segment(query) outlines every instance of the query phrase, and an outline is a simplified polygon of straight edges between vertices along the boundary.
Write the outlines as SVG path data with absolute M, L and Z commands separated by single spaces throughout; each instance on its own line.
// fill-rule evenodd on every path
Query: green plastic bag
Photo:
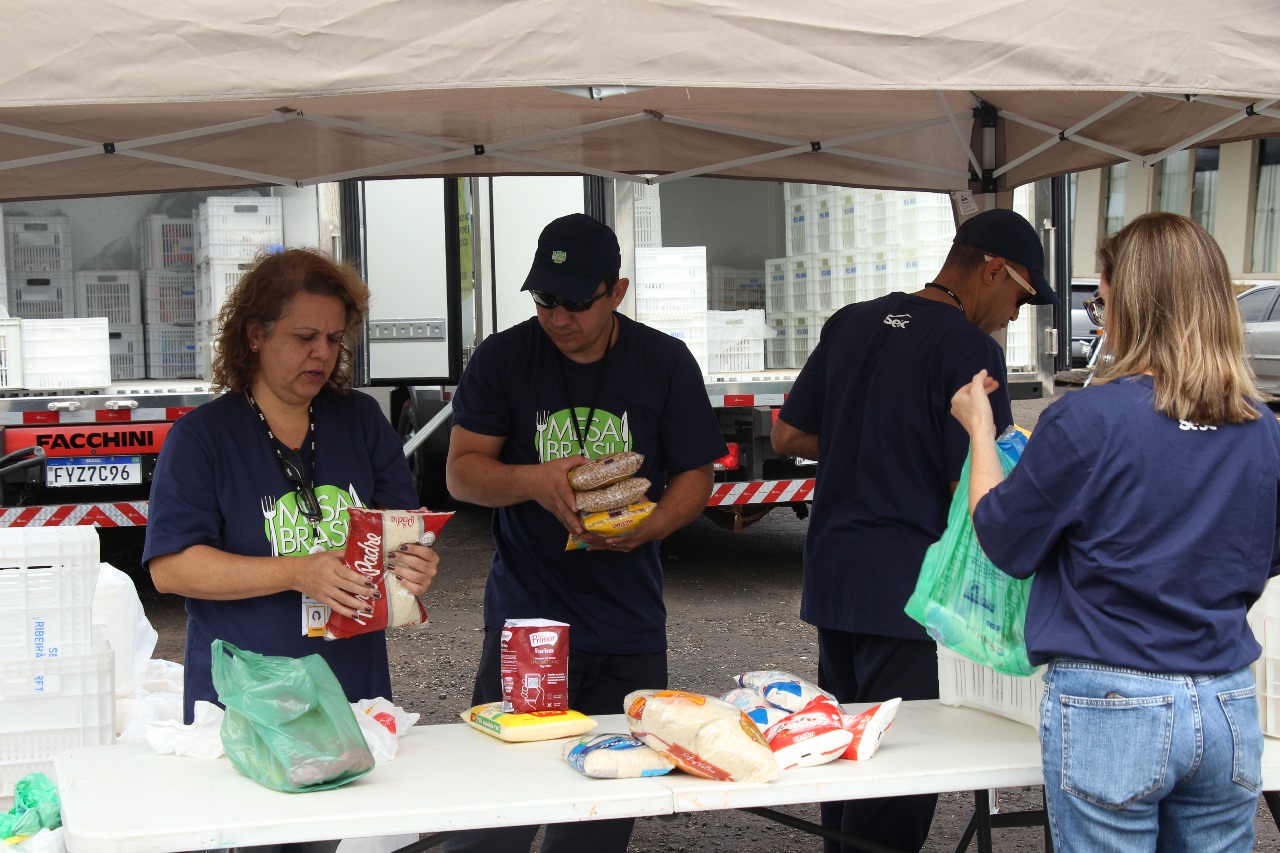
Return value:
M 13 838 L 17 841 L 37 833 L 42 829 L 57 829 L 61 824 L 59 796 L 55 785 L 45 774 L 36 772 L 22 777 L 15 785 L 12 807 L 7 814 L 0 815 L 0 839 Z
M 345 693 L 326 662 L 318 655 L 295 658 L 260 655 L 216 639 L 212 644 L 212 673 L 214 686 L 225 709 L 220 736 L 227 755 L 239 772 L 269 788 L 284 792 L 302 792 L 337 787 L 370 772 L 375 763 Z
M 927 549 L 915 590 L 904 608 L 907 615 L 924 626 L 931 637 L 944 646 L 972 660 L 1008 675 L 1026 676 L 1038 669 L 1028 661 L 1024 630 L 1027 604 L 1032 579 L 1014 579 L 994 566 L 979 545 L 968 507 L 971 456 L 966 460 L 950 507 L 947 526 L 941 539 Z M 996 443 L 1002 466 L 1007 476 L 1020 457 L 1026 441 L 1022 433 L 1011 427 Z

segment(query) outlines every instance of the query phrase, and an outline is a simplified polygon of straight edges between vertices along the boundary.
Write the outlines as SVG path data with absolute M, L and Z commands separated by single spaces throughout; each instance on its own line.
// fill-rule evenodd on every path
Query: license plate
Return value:
M 141 483 L 141 465 L 139 456 L 116 456 L 54 459 L 46 459 L 46 485 L 50 487 L 72 487 L 114 485 L 133 485 Z

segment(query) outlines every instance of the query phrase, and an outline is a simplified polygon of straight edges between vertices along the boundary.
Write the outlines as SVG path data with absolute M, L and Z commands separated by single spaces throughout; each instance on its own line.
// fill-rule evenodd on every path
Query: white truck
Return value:
M 402 436 L 423 504 L 436 507 L 448 499 L 444 481 L 450 391 L 480 339 L 532 316 L 532 302 L 519 290 L 542 225 L 559 215 L 584 211 L 613 224 L 623 245 L 624 273 L 634 281 L 624 312 L 662 328 L 665 316 L 644 313 L 646 278 L 654 273 L 636 259 L 695 253 L 706 263 L 686 276 L 702 287 L 701 320 L 683 318 L 671 331 L 682 336 L 710 316 L 749 316 L 751 323 L 736 340 L 738 358 L 716 361 L 718 343 L 692 333 L 687 339 L 707 368 L 706 387 L 731 452 L 716 463 L 716 482 L 706 513 L 725 527 L 736 531 L 775 507 L 790 506 L 803 516 L 813 485 L 813 462 L 775 455 L 768 441 L 773 422 L 826 316 L 846 302 L 884 290 L 919 287 L 936 268 L 952 228 L 946 195 L 926 200 L 949 221 L 934 224 L 936 238 L 897 253 L 873 250 L 905 245 L 885 237 L 858 253 L 843 250 L 835 219 L 819 249 L 815 229 L 820 197 L 830 211 L 839 188 L 691 179 L 638 199 L 630 186 L 594 178 L 541 176 L 353 182 L 303 189 L 275 188 L 282 201 L 285 244 L 318 245 L 357 264 L 371 283 L 371 313 L 358 370 L 358 384 L 386 387 L 389 417 Z M 212 395 L 206 377 L 119 380 L 107 387 L 38 392 L 18 388 L 0 393 L 0 426 L 6 458 L 0 462 L 0 526 L 86 524 L 123 527 L 145 525 L 151 473 L 171 422 Z M 5 211 L 66 211 L 87 252 L 135 231 L 133 222 L 180 203 L 168 197 L 138 196 L 8 204 Z M 1056 339 L 1047 313 L 1024 320 L 1017 388 L 1037 397 L 1050 383 Z M 885 268 L 859 277 L 829 268 L 841 255 Z M 769 280 L 768 264 L 786 260 L 813 277 Z M 848 243 L 867 238 L 864 210 L 857 225 L 845 222 Z M 201 327 L 199 364 L 208 365 L 209 328 Z M 883 206 L 923 200 L 917 193 L 880 199 Z M 797 222 L 792 210 L 807 210 L 813 222 Z M 821 272 L 837 281 L 818 282 Z M 895 279 L 893 265 L 906 267 Z

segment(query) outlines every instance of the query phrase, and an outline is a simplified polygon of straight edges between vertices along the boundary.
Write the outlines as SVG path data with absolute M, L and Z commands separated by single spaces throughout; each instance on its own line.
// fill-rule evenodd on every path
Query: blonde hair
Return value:
M 1259 395 L 1244 356 L 1244 335 L 1227 264 L 1219 246 L 1205 229 L 1187 217 L 1169 213 L 1150 213 L 1139 217 L 1105 242 L 1098 253 L 1110 271 L 1105 321 L 1109 362 L 1099 368 L 1097 383 L 1150 372 L 1154 380 L 1156 409 L 1169 417 L 1207 425 L 1248 422 L 1259 417 Z

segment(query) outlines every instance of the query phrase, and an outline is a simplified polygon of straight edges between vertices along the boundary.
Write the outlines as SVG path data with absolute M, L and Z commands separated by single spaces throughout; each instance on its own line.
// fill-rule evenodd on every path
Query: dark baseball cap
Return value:
M 571 301 L 582 302 L 592 297 L 604 278 L 618 274 L 621 266 L 620 248 L 616 235 L 609 227 L 588 215 L 577 213 L 555 219 L 542 230 L 530 271 L 521 289 L 543 291 Z
M 1038 234 L 1026 219 L 1012 210 L 996 208 L 982 212 L 961 223 L 953 240 L 955 244 L 967 245 L 1026 267 L 1037 294 L 1030 304 L 1059 305 L 1060 301 L 1045 276 L 1043 248 Z

